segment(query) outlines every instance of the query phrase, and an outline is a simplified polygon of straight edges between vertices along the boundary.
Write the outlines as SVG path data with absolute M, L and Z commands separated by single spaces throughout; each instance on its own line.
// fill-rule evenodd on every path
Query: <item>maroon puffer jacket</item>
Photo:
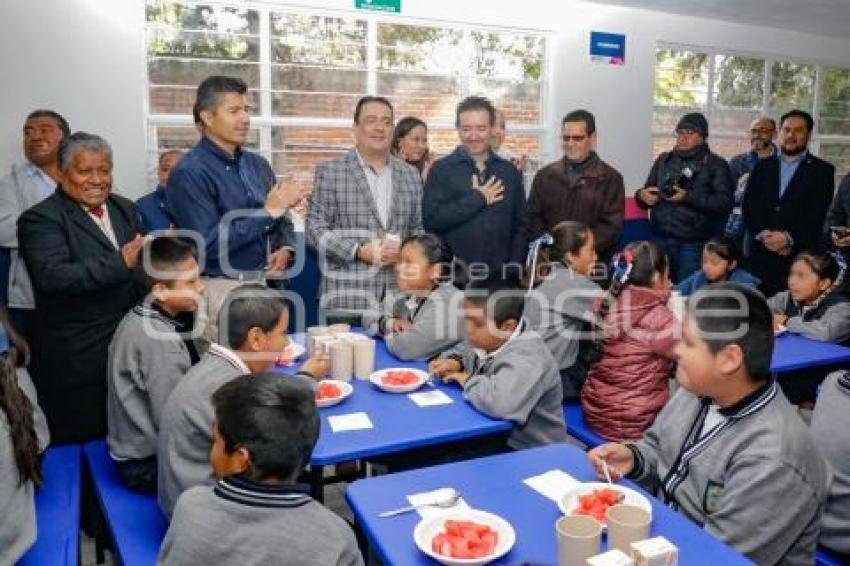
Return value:
M 601 436 L 609 440 L 638 439 L 651 424 L 668 399 L 668 376 L 675 359 L 673 351 L 679 335 L 680 325 L 666 305 L 670 292 L 626 285 L 606 316 L 605 323 L 605 336 L 601 344 L 601 359 L 590 367 L 581 395 L 584 416 L 589 426 Z

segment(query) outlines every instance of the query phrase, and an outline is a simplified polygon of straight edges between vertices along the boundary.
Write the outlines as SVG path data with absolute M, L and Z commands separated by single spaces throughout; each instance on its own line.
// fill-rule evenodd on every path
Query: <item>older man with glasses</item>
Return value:
M 711 152 L 706 140 L 709 133 L 708 122 L 701 113 L 689 113 L 681 118 L 675 129 L 676 143 L 673 151 L 661 153 L 655 161 L 644 186 L 635 194 L 637 205 L 649 210 L 651 227 L 656 241 L 670 259 L 670 275 L 673 282 L 679 282 L 699 269 L 702 246 L 706 240 L 720 231 L 720 224 L 733 207 L 733 182 L 730 168 L 723 158 Z

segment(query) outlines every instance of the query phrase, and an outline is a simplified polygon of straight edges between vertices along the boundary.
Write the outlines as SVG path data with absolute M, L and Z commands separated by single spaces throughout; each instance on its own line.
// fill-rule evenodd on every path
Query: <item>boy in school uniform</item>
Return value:
M 286 331 L 288 323 L 288 309 L 280 293 L 258 284 L 240 286 L 229 293 L 220 312 L 219 333 L 226 345 L 213 343 L 198 364 L 192 368 L 173 390 L 163 412 L 158 438 L 158 463 L 157 492 L 159 505 L 164 514 L 170 517 L 177 499 L 182 492 L 195 485 L 212 484 L 214 480 L 208 464 L 208 455 L 213 442 L 212 431 L 214 416 L 211 396 L 219 387 L 241 375 L 269 371 L 288 342 Z M 328 356 L 317 353 L 305 362 L 298 375 L 318 379 L 328 371 Z
M 204 289 L 199 276 L 199 268 L 190 242 L 164 235 L 150 241 L 144 254 L 143 271 L 148 295 L 127 314 L 119 325 L 110 345 L 108 355 L 107 410 L 108 428 L 107 440 L 110 456 L 115 462 L 122 481 L 128 488 L 153 493 L 156 489 L 157 463 L 156 459 L 157 435 L 162 411 L 173 388 L 186 373 L 197 358 L 190 341 L 185 342 L 180 334 L 182 327 L 177 319 L 181 314 L 194 312 Z
M 812 564 L 829 480 L 828 468 L 815 447 L 804 423 L 771 376 L 770 363 L 773 346 L 772 315 L 765 300 L 757 291 L 736 283 L 719 283 L 698 291 L 690 300 L 681 341 L 677 347 L 679 389 L 640 441 L 624 444 L 606 443 L 587 454 L 601 478 L 605 460 L 615 480 L 625 476 L 656 490 L 665 503 L 679 511 L 758 564 Z
M 465 341 L 430 363 L 430 371 L 448 381 L 458 382 L 463 388 L 465 397 L 476 409 L 494 418 L 512 421 L 516 426 L 507 439 L 507 447 L 518 450 L 558 442 L 568 442 L 562 407 L 563 393 L 558 365 L 539 334 L 528 329 L 522 317 L 524 305 L 524 293 L 514 281 L 496 277 L 485 280 L 473 281 L 466 287 L 463 306 L 464 314 Z
M 363 562 L 352 529 L 339 517 L 309 496 L 309 486 L 294 483 L 307 464 L 318 437 L 320 425 L 312 388 L 306 380 L 277 374 L 253 374 L 239 377 L 220 387 L 211 397 L 215 415 L 210 461 L 218 482 L 213 486 L 195 486 L 184 492 L 177 502 L 170 527 L 163 542 L 158 562 L 162 565 L 211 564 L 318 566 L 361 566 Z

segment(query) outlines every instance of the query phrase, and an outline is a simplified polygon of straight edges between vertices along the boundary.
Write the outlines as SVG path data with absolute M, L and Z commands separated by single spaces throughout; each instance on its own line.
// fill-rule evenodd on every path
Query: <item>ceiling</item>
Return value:
M 588 0 L 596 3 L 631 7 L 690 16 L 701 17 L 791 30 L 818 35 L 824 35 L 844 39 L 850 39 L 850 0 Z

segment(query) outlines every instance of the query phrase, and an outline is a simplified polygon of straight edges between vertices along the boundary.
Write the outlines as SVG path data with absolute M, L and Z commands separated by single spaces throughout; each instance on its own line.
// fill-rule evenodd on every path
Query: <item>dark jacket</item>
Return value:
M 479 174 L 473 160 L 462 145 L 458 147 L 454 152 L 434 163 L 428 176 L 424 190 L 422 208 L 423 224 L 426 231 L 439 235 L 451 248 L 454 254 L 466 263 L 484 263 L 493 271 L 500 271 L 503 264 L 510 262 L 524 264 L 526 253 L 526 200 L 521 174 L 512 163 L 491 152 L 485 164 L 485 170 Z M 472 176 L 477 174 L 482 183 L 494 175 L 504 183 L 503 199 L 498 203 L 487 205 L 483 196 L 479 191 L 472 189 Z
M 787 288 L 787 278 L 794 256 L 801 251 L 815 249 L 820 246 L 825 216 L 832 200 L 834 188 L 834 166 L 812 155 L 808 154 L 799 165 L 783 195 L 779 198 L 780 178 L 780 158 L 766 159 L 758 162 L 749 176 L 743 204 L 743 213 L 746 229 L 753 238 L 764 230 L 783 231 L 788 233 L 793 241 L 791 254 L 784 256 L 771 252 L 757 239 L 751 243 L 749 258 L 744 267 L 762 280 L 761 290 L 769 296 Z
M 625 210 L 625 189 L 622 175 L 598 157 L 594 151 L 585 163 L 580 166 L 571 165 L 563 158 L 546 166 L 535 175 L 528 204 L 529 239 L 532 240 L 549 231 L 559 222 L 570 220 L 584 222 L 594 234 L 596 251 L 602 256 L 614 246 L 623 226 Z
M 141 222 L 147 231 L 168 230 L 174 222 L 167 208 L 167 202 L 165 194 L 165 189 L 161 187 L 156 187 L 152 192 L 140 198 L 136 202 L 136 207 Z
M 727 163 L 723 158 L 711 152 L 707 144 L 688 152 L 675 151 L 662 153 L 655 161 L 643 187 L 655 186 L 660 189 L 675 182 L 687 166 L 695 173 L 690 179 L 684 182 L 682 188 L 688 192 L 683 202 L 673 203 L 663 198 L 650 210 L 650 221 L 653 232 L 660 236 L 695 241 L 706 240 L 717 232 L 733 206 L 734 189 L 731 172 Z M 635 199 L 639 207 L 648 208 L 640 199 Z
M 581 395 L 583 411 L 588 425 L 598 434 L 608 440 L 638 439 L 648 429 L 667 401 L 669 393 L 668 376 L 675 359 L 673 349 L 677 340 L 675 328 L 678 323 L 670 309 L 666 306 L 670 293 L 631 285 L 627 285 L 610 309 L 604 320 L 605 336 L 601 343 L 601 359 L 590 367 Z
M 850 227 L 850 174 L 847 174 L 842 180 L 827 213 L 823 228 L 823 237 L 826 242 L 831 245 L 830 228 L 832 226 Z M 850 248 L 843 248 L 842 251 L 846 260 L 850 260 Z
M 125 265 L 120 250 L 116 249 L 88 214 L 58 188 L 54 194 L 25 212 L 18 221 L 18 236 L 21 252 L 33 281 L 38 323 L 39 343 L 45 345 L 45 351 L 35 351 L 37 371 L 32 375 L 38 391 L 39 402 L 46 414 L 53 443 L 78 442 L 106 436 L 107 351 L 110 341 L 119 322 L 142 295 L 139 279 Z M 132 202 L 113 193 L 105 203 L 119 248 L 144 230 Z

